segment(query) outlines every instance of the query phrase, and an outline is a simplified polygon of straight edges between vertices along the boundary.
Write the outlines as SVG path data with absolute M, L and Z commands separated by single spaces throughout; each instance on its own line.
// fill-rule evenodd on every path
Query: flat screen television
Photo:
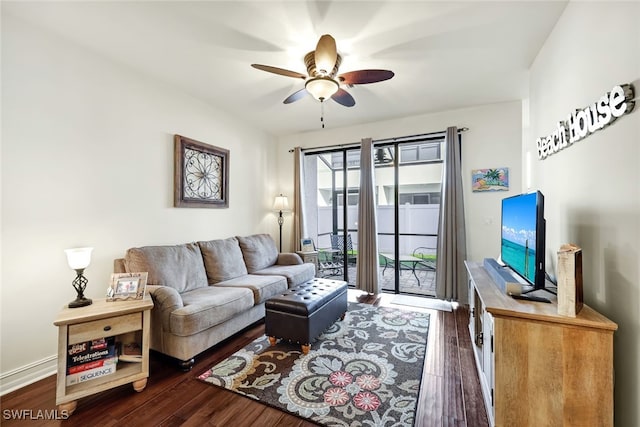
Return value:
M 541 289 L 545 289 L 545 230 L 544 207 L 544 195 L 539 191 L 509 197 L 502 200 L 501 217 L 501 261 L 534 287 L 530 291 Z

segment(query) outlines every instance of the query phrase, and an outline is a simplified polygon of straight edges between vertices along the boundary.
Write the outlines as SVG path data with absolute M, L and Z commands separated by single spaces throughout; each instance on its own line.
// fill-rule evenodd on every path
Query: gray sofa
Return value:
M 231 238 L 168 246 L 148 246 L 128 249 L 124 258 L 115 260 L 114 271 L 119 272 L 148 272 L 147 288 L 154 302 L 151 319 L 150 348 L 179 360 L 183 369 L 190 369 L 196 355 L 264 317 L 266 300 L 314 277 L 314 265 L 304 262 L 296 253 L 279 253 L 271 236 L 265 233 L 251 236 Z

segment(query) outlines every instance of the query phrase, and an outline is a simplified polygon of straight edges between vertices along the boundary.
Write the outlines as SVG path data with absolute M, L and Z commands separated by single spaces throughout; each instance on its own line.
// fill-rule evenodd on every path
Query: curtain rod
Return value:
M 440 136 L 444 136 L 447 132 L 444 131 L 428 133 L 411 135 L 373 140 L 373 144 L 381 144 L 391 142 L 405 142 L 417 139 Z M 332 150 L 344 148 L 352 148 L 359 147 L 361 143 L 359 142 L 355 142 L 351 143 L 327 146 L 303 148 L 301 150 L 302 152 L 311 151 L 317 151 Z M 456 130 L 460 133 L 470 130 L 466 127 L 463 127 Z M 293 152 L 294 150 L 290 148 L 289 152 Z

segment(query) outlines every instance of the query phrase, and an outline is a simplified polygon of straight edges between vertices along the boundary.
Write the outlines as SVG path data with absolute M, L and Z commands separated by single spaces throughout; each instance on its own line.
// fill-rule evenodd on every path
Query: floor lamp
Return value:
M 283 215 L 283 211 L 287 210 L 289 209 L 287 197 L 282 194 L 276 196 L 273 208 L 275 211 L 279 211 L 278 221 L 279 229 L 279 234 L 280 252 L 282 252 L 282 229 L 284 221 Z

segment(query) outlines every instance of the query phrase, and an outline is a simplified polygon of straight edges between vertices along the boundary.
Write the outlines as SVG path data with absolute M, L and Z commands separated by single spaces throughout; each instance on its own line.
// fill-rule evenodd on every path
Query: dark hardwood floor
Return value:
M 59 425 L 74 426 L 100 425 L 105 426 L 231 426 L 235 427 L 280 426 L 314 426 L 314 424 L 223 389 L 206 384 L 196 379 L 199 374 L 249 343 L 264 333 L 264 323 L 258 323 L 198 356 L 193 370 L 184 374 L 177 369 L 174 361 L 154 352 L 150 356 L 150 377 L 145 390 L 138 394 L 128 385 L 81 399 L 73 415 L 67 420 L 47 420 L 42 411 L 50 413 L 55 409 L 55 375 L 6 395 L 0 399 L 2 417 L 0 423 L 4 426 L 24 425 L 55 426 Z M 488 424 L 468 331 L 468 309 L 458 306 L 451 312 L 433 310 L 415 426 L 419 427 L 452 426 L 484 427 Z M 358 297 L 359 293 L 350 291 L 349 299 L 377 305 L 391 305 L 392 295 L 384 294 L 377 299 Z M 11 413 L 26 416 L 28 420 L 13 419 Z

